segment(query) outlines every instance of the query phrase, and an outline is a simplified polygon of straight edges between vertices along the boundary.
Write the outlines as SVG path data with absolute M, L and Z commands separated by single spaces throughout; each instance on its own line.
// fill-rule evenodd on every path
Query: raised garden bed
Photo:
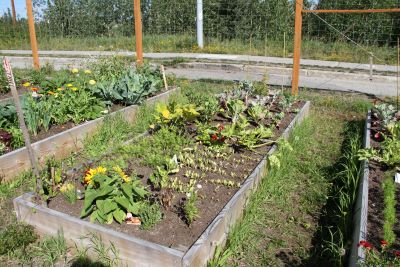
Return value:
M 104 117 L 99 118 L 76 126 L 70 125 L 71 126 L 65 125 L 65 128 L 57 127 L 59 133 L 48 137 L 34 143 L 32 145 L 40 164 L 43 164 L 47 157 L 53 156 L 57 159 L 60 159 L 68 155 L 72 152 L 82 150 L 82 142 L 85 137 L 90 136 L 103 121 Z M 28 155 L 27 149 L 24 147 L 0 156 L 0 174 L 4 182 L 5 181 L 9 181 L 14 177 L 23 171 L 27 170 L 31 167 Z M 135 115 L 139 108 L 137 105 L 133 105 L 117 110 L 109 115 L 113 116 L 116 114 L 120 114 L 129 122 L 133 122 L 135 119 Z M 146 102 L 149 105 L 153 105 L 158 102 L 166 102 L 170 96 L 178 91 L 178 88 L 173 88 L 168 91 L 149 98 Z
M 360 157 L 363 161 L 362 165 L 363 169 L 358 193 L 358 197 L 355 209 L 353 242 L 350 260 L 350 266 L 360 266 L 363 264 L 386 266 L 398 266 L 400 253 L 400 244 L 399 240 L 400 234 L 400 229 L 398 223 L 400 216 L 400 193 L 399 195 L 400 186 L 394 182 L 395 173 L 399 171 L 399 158 L 397 155 L 399 152 L 398 138 L 399 130 L 399 115 L 394 109 L 394 107 L 386 104 L 382 104 L 376 106 L 373 110 L 368 112 L 366 120 L 364 143 L 364 148 L 360 153 Z M 391 194 L 394 201 L 391 202 L 386 199 Z M 391 190 L 391 193 L 385 193 L 385 190 Z M 394 223 L 390 217 L 395 218 Z
M 79 244 L 79 238 L 91 232 L 101 236 L 105 242 L 111 242 L 117 247 L 122 263 L 131 266 L 204 266 L 212 256 L 216 246 L 224 242 L 231 227 L 241 216 L 250 194 L 257 186 L 267 171 L 267 158 L 278 148 L 274 143 L 257 139 L 257 143 L 246 143 L 237 136 L 221 135 L 230 132 L 220 125 L 235 130 L 234 118 L 229 126 L 228 119 L 217 115 L 212 117 L 210 126 L 216 128 L 208 137 L 214 150 L 210 152 L 207 139 L 208 132 L 203 136 L 200 124 L 186 123 L 184 127 L 188 138 L 200 140 L 195 147 L 184 148 L 178 157 L 178 161 L 167 161 L 166 169 L 168 177 L 166 181 L 156 179 L 155 171 L 143 164 L 144 158 L 126 158 L 125 172 L 135 171 L 134 182 L 122 173 L 121 178 L 107 181 L 118 183 L 113 185 L 114 190 L 124 183 L 130 184 L 140 182 L 147 185 L 150 195 L 147 200 L 162 204 L 162 220 L 152 228 L 144 229 L 124 222 L 120 223 L 113 221 L 113 217 L 118 220 L 114 213 L 110 218 L 109 225 L 105 226 L 89 222 L 89 218 L 79 219 L 82 209 L 87 203 L 81 200 L 72 205 L 60 194 L 49 201 L 47 207 L 36 204 L 32 198 L 32 194 L 26 194 L 14 200 L 18 219 L 34 225 L 40 233 L 55 234 L 59 228 L 63 228 L 66 238 Z M 135 155 L 134 146 L 112 152 L 96 162 L 91 162 L 86 166 L 91 169 L 84 174 L 86 186 L 76 185 L 88 194 L 97 187 L 97 178 L 108 179 L 106 169 L 96 169 L 100 175 L 93 174 L 96 167 L 112 162 L 120 162 L 120 155 Z M 296 124 L 300 123 L 308 114 L 310 103 L 296 101 L 291 107 L 291 112 L 287 112 L 280 119 L 279 127 L 273 127 L 274 140 L 281 136 L 286 139 Z M 199 216 L 190 218 L 185 208 L 195 194 L 199 198 L 195 201 Z M 85 168 L 74 172 L 66 179 L 70 182 L 81 181 Z M 100 206 L 89 216 L 95 221 L 103 221 Z M 160 110 L 162 123 L 172 115 L 165 110 Z M 214 167 L 210 170 L 208 165 L 200 166 L 199 158 L 210 163 Z M 249 135 L 253 130 L 266 129 L 247 124 Z M 195 113 L 190 106 L 184 108 L 184 112 Z M 177 172 L 171 170 L 173 162 L 179 167 Z M 133 195 L 143 191 L 133 189 Z M 242 149 L 244 145 L 251 146 L 251 149 Z M 149 138 L 167 128 L 156 131 Z M 167 195 L 173 190 L 173 198 Z M 262 122 L 272 124 L 268 119 Z M 226 151 L 233 151 L 227 157 Z M 182 114 L 175 109 L 174 114 Z M 118 170 L 113 175 L 120 174 Z M 221 143 L 222 151 L 218 147 Z M 142 222 L 147 222 L 141 217 Z

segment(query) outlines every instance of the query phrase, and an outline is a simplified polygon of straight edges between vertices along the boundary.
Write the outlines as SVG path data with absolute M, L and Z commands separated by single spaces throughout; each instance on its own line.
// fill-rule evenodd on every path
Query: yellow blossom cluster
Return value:
M 90 169 L 86 171 L 84 179 L 84 183 L 89 185 L 93 184 L 93 179 L 95 175 L 100 174 L 105 174 L 107 170 L 107 169 L 101 166 L 98 167 L 94 169 Z

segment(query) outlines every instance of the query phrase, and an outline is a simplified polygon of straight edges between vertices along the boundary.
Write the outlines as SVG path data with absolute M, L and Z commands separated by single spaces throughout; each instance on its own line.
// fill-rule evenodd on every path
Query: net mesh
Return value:
M 294 0 L 203 0 L 205 46 L 201 50 L 196 44 L 196 0 L 141 0 L 143 27 L 143 44 L 144 52 L 189 52 L 220 53 L 290 57 L 293 52 L 294 14 Z M 40 50 L 88 50 L 135 51 L 133 0 L 98 1 L 86 0 L 33 0 L 37 35 Z M 352 14 L 316 14 L 308 13 L 303 16 L 302 58 L 360 62 L 368 63 L 371 52 L 378 63 L 395 64 L 397 39 L 400 34 L 400 13 Z M 29 38 L 26 16 L 25 0 L 15 0 L 17 15 L 17 24 L 13 27 L 10 1 L 1 1 L 0 34 L 0 49 L 30 49 Z M 335 0 L 304 1 L 304 9 L 358 9 L 381 8 L 400 8 L 400 2 L 396 0 Z

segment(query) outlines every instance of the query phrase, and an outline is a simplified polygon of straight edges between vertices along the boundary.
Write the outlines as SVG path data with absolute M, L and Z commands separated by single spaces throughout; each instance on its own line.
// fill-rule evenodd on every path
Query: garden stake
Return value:
M 3 65 L 8 81 L 15 104 L 19 122 L 19 124 L 23 134 L 25 143 L 27 149 L 31 164 L 32 168 L 36 181 L 36 196 L 39 201 L 40 197 L 39 193 L 42 187 L 40 178 L 39 173 L 36 157 L 31 145 L 30 137 L 27 130 L 22 109 L 13 74 L 11 66 L 8 60 L 4 56 L 3 61 Z
M 163 65 L 160 66 L 163 78 L 164 83 L 165 91 L 168 91 L 168 87 L 165 71 L 165 69 Z

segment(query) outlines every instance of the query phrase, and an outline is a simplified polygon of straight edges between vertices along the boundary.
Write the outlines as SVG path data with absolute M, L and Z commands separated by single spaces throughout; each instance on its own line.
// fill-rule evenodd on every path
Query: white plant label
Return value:
M 395 176 L 395 182 L 400 184 L 400 173 L 396 173 Z

